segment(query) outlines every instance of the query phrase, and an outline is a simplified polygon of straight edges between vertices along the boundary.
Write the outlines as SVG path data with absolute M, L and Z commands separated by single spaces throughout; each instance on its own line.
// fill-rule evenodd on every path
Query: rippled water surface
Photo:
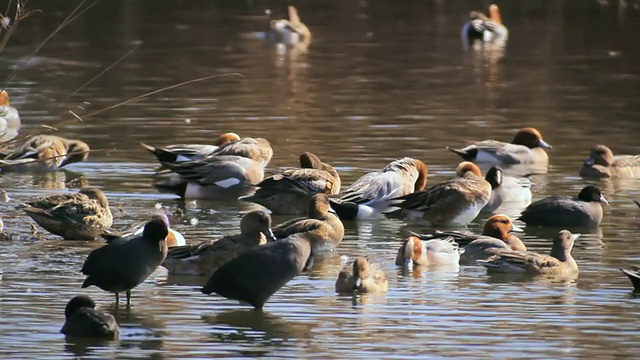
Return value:
M 574 281 L 518 280 L 487 275 L 482 267 L 434 268 L 406 274 L 392 264 L 406 227 L 396 220 L 347 223 L 345 239 L 335 251 L 320 255 L 312 271 L 298 276 L 273 296 L 262 314 L 217 296 L 202 296 L 194 279 L 171 279 L 162 267 L 133 292 L 133 307 L 116 311 L 112 295 L 94 288 L 80 290 L 82 261 L 102 242 L 63 241 L 47 234 L 40 240 L 30 240 L 30 220 L 10 203 L 0 204 L 5 230 L 19 236 L 0 243 L 0 358 L 57 358 L 81 355 L 96 358 L 166 358 L 232 356 L 343 358 L 381 358 L 426 356 L 564 358 L 636 356 L 640 348 L 638 325 L 640 304 L 618 267 L 640 262 L 637 244 L 640 210 L 630 199 L 640 199 L 640 181 L 590 181 L 576 175 L 592 144 L 606 143 L 617 153 L 639 153 L 640 117 L 640 12 L 631 0 L 626 8 L 595 1 L 524 1 L 502 3 L 503 18 L 512 33 L 506 50 L 474 48 L 464 51 L 458 32 L 470 9 L 486 7 L 488 2 L 438 1 L 320 1 L 296 3 L 302 18 L 315 34 L 309 49 L 280 49 L 263 43 L 264 9 L 283 16 L 288 3 L 227 1 L 103 1 L 52 38 L 36 56 L 29 55 L 69 13 L 75 2 L 46 0 L 28 3 L 45 11 L 23 22 L 2 55 L 0 76 L 6 77 L 19 68 L 7 87 L 22 116 L 23 131 L 40 131 L 40 125 L 58 126 L 60 135 L 81 138 L 95 149 L 88 162 L 69 166 L 68 171 L 41 175 L 0 175 L 0 187 L 18 200 L 65 190 L 66 182 L 80 175 L 106 191 L 115 214 L 114 228 L 147 219 L 157 205 L 173 215 L 174 226 L 192 243 L 237 232 L 241 215 L 256 206 L 244 203 L 185 202 L 152 188 L 155 159 L 138 144 L 209 143 L 217 134 L 230 131 L 270 139 L 275 152 L 270 169 L 295 166 L 299 153 L 310 150 L 340 169 L 344 185 L 398 157 L 412 156 L 428 163 L 430 185 L 450 178 L 459 159 L 444 148 L 486 138 L 509 140 L 520 127 L 535 126 L 552 146 L 549 174 L 535 177 L 534 200 L 551 194 L 576 194 L 587 182 L 600 186 L 610 202 L 601 228 L 580 237 L 573 251 L 581 270 Z M 89 344 L 66 343 L 60 331 L 65 303 L 77 293 L 89 293 L 100 306 L 116 316 L 123 330 L 120 342 Z M 353 298 L 333 294 L 334 282 L 345 258 L 366 254 L 382 264 L 390 279 L 388 294 Z M 66 125 L 60 122 L 73 118 L 68 111 L 87 114 L 150 91 L 200 77 L 239 72 L 243 77 L 221 77 L 177 88 Z M 527 228 L 523 238 L 531 250 L 548 252 L 552 234 L 545 230 Z M 140 45 L 130 56 L 86 87 L 81 86 L 136 45 Z M 486 214 L 468 225 L 478 232 Z

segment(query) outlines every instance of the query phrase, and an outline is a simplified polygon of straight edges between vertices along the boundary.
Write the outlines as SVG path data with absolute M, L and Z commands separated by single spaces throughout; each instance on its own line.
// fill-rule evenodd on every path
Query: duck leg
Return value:
M 130 304 L 131 294 L 131 290 L 127 290 L 126 293 L 127 305 L 129 308 Z
M 119 304 L 119 293 L 117 292 L 115 292 L 115 300 L 116 298 L 115 304 L 117 308 Z

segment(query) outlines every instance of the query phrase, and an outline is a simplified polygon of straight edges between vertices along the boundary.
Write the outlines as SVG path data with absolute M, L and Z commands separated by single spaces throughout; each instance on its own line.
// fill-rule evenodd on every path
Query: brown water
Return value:
M 294 166 L 299 152 L 312 151 L 340 169 L 344 185 L 398 157 L 413 156 L 429 165 L 431 185 L 451 177 L 458 158 L 444 149 L 445 145 L 461 145 L 470 140 L 490 138 L 509 140 L 518 128 L 534 125 L 553 146 L 549 174 L 536 177 L 534 199 L 553 194 L 575 194 L 588 182 L 576 175 L 592 144 L 606 143 L 619 153 L 637 153 L 640 124 L 640 11 L 632 4 L 625 9 L 592 1 L 517 1 L 503 4 L 503 17 L 511 32 L 506 51 L 463 51 L 458 32 L 469 10 L 489 3 L 453 1 L 394 2 L 382 1 L 321 1 L 299 3 L 300 15 L 313 31 L 314 41 L 307 51 L 280 51 L 260 40 L 265 5 L 229 1 L 213 4 L 203 1 L 103 1 L 56 36 L 27 64 L 19 65 L 73 8 L 72 2 L 49 0 L 29 3 L 46 11 L 22 23 L 0 60 L 3 77 L 18 66 L 20 70 L 7 87 L 22 116 L 25 131 L 71 118 L 68 109 L 83 115 L 152 90 L 202 76 L 236 72 L 245 76 L 219 78 L 186 86 L 61 127 L 59 134 L 87 141 L 95 151 L 88 162 L 70 166 L 68 171 L 43 175 L 0 175 L 0 187 L 18 200 L 62 190 L 67 180 L 81 174 L 106 191 L 116 214 L 115 228 L 146 219 L 159 203 L 169 214 L 185 208 L 184 217 L 174 217 L 174 226 L 192 243 L 237 232 L 240 216 L 254 205 L 242 203 L 186 202 L 158 192 L 151 186 L 155 159 L 137 144 L 206 143 L 221 132 L 235 131 L 243 136 L 260 136 L 271 140 L 275 154 L 269 168 Z M 95 358 L 168 358 L 226 356 L 305 357 L 323 358 L 488 357 L 565 358 L 635 356 L 640 349 L 638 326 L 640 305 L 618 267 L 640 262 L 637 246 L 640 211 L 630 200 L 640 198 L 640 181 L 595 181 L 610 201 L 601 229 L 581 236 L 573 251 L 581 270 L 578 279 L 569 282 L 517 281 L 487 276 L 482 267 L 434 268 L 406 275 L 392 264 L 403 233 L 403 223 L 389 220 L 346 224 L 346 237 L 336 251 L 319 256 L 312 272 L 298 276 L 271 298 L 263 313 L 256 313 L 232 301 L 199 293 L 196 286 L 169 278 L 161 268 L 133 292 L 133 308 L 115 312 L 112 295 L 93 288 L 79 290 L 83 277 L 79 271 L 87 253 L 102 243 L 61 241 L 50 235 L 39 241 L 16 240 L 0 242 L 0 358 L 63 358 L 81 354 Z M 59 332 L 66 302 L 78 293 L 89 293 L 101 307 L 115 314 L 122 328 L 121 342 L 86 345 L 67 343 Z M 365 254 L 382 263 L 390 278 L 389 293 L 354 298 L 334 295 L 332 286 L 345 258 Z M 29 219 L 10 203 L 0 205 L 7 232 L 29 236 Z M 550 233 L 529 228 L 522 237 L 532 250 L 546 252 L 550 249 Z M 69 98 L 81 85 L 137 44 L 141 46 L 118 66 Z M 270 6 L 275 14 L 284 14 L 286 2 Z M 478 231 L 485 215 L 468 227 Z

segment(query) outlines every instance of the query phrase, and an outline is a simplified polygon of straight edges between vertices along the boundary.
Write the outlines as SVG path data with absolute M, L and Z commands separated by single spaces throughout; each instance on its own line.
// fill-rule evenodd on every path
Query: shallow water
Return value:
M 601 228 L 583 235 L 573 248 L 581 273 L 571 281 L 521 280 L 487 275 L 480 266 L 445 267 L 405 273 L 392 264 L 406 228 L 400 221 L 346 223 L 346 238 L 335 251 L 321 255 L 310 273 L 298 276 L 272 297 L 262 314 L 217 296 L 204 296 L 196 289 L 198 280 L 169 278 L 161 268 L 133 292 L 133 308 L 115 310 L 112 295 L 94 288 L 79 290 L 84 277 L 78 272 L 87 254 L 102 243 L 65 241 L 41 232 L 46 239 L 30 240 L 29 219 L 9 203 L 0 204 L 6 230 L 19 236 L 0 244 L 0 358 L 59 358 L 80 355 L 96 358 L 168 358 L 228 356 L 343 358 L 398 358 L 423 356 L 564 358 L 634 356 L 640 349 L 637 322 L 639 305 L 626 278 L 617 268 L 640 261 L 636 244 L 640 212 L 630 199 L 640 199 L 640 181 L 585 181 L 576 174 L 591 145 L 603 142 L 619 153 L 638 153 L 640 66 L 640 13 L 631 2 L 626 10 L 592 1 L 543 2 L 529 0 L 502 4 L 503 17 L 511 32 L 506 51 L 463 49 L 458 32 L 469 10 L 486 5 L 480 2 L 434 1 L 392 3 L 380 1 L 327 1 L 298 4 L 301 16 L 315 34 L 308 51 L 283 51 L 260 41 L 265 4 L 229 2 L 101 2 L 56 36 L 25 65 L 24 60 L 74 6 L 70 1 L 29 2 L 46 12 L 24 21 L 0 60 L 1 78 L 20 68 L 7 88 L 23 119 L 23 131 L 38 131 L 39 125 L 55 125 L 70 118 L 69 109 L 82 115 L 174 83 L 214 74 L 241 73 L 244 77 L 222 77 L 178 88 L 60 127 L 59 135 L 86 140 L 94 150 L 88 162 L 70 166 L 68 171 L 42 175 L 0 175 L 0 187 L 19 200 L 63 190 L 66 182 L 82 174 L 107 193 L 116 217 L 115 228 L 146 219 L 158 205 L 173 215 L 174 226 L 192 243 L 236 232 L 242 214 L 256 206 L 239 202 L 184 202 L 151 187 L 155 159 L 137 144 L 206 143 L 222 132 L 234 131 L 244 136 L 263 136 L 271 141 L 275 154 L 269 168 L 294 167 L 300 152 L 310 150 L 340 169 L 344 185 L 398 157 L 413 156 L 428 163 L 430 185 L 450 178 L 459 159 L 444 148 L 487 137 L 508 141 L 519 127 L 535 126 L 553 146 L 549 174 L 535 176 L 534 200 L 552 194 L 576 194 L 587 182 L 599 185 L 610 202 Z M 66 301 L 80 292 L 90 294 L 102 308 L 115 314 L 123 330 L 120 343 L 68 344 L 60 333 Z M 355 298 L 335 295 L 332 287 L 345 258 L 366 254 L 382 264 L 390 278 L 389 293 Z M 549 252 L 551 232 L 528 228 L 522 238 L 533 251 Z M 122 63 L 73 95 L 79 87 L 138 43 L 140 47 Z M 285 14 L 285 2 L 270 7 L 275 14 Z M 487 216 L 482 216 L 467 227 L 477 231 Z

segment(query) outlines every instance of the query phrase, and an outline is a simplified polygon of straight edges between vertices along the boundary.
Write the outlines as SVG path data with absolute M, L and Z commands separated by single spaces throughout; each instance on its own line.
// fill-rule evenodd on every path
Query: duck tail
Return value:
M 165 182 L 159 182 L 152 185 L 161 192 L 168 193 L 172 193 L 184 198 L 187 188 L 188 183 L 185 181 L 178 182 L 169 180 Z
M 464 159 L 462 160 L 469 161 L 474 161 L 477 156 L 478 151 L 477 148 L 465 149 L 459 149 L 448 147 L 446 147 L 446 149 L 458 155 Z
M 640 290 L 640 278 L 638 274 L 632 271 L 620 268 L 620 269 L 631 281 L 633 285 L 635 290 Z
M 157 148 L 146 144 L 144 143 L 140 143 L 141 145 L 142 146 L 150 152 L 157 158 L 159 162 L 174 163 L 177 159 L 177 155 L 171 152 L 161 148 Z
M 92 276 L 88 276 L 84 281 L 81 286 L 81 288 L 86 288 L 92 285 L 96 285 L 93 282 L 93 278 Z
M 359 207 L 357 203 L 345 201 L 340 201 L 336 199 L 330 199 L 331 208 L 333 209 L 341 220 L 356 220 L 358 213 L 358 209 Z

